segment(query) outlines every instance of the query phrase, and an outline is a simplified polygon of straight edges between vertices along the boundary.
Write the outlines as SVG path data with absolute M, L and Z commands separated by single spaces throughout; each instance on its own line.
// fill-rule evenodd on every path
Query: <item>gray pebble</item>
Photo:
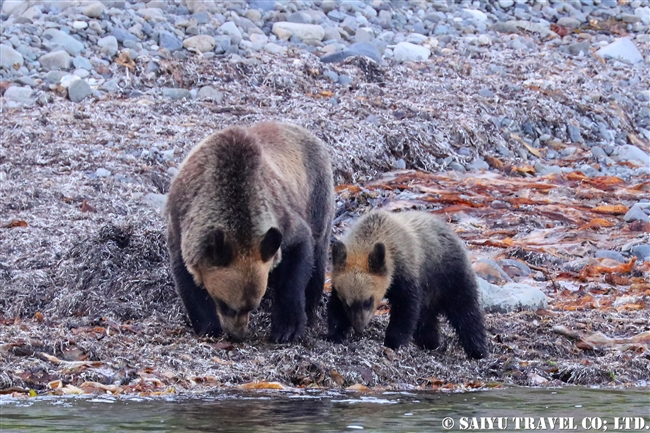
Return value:
M 171 52 L 178 50 L 182 48 L 182 43 L 176 36 L 169 32 L 165 31 L 160 31 L 158 35 L 158 44 L 161 48 L 169 50 Z
M 75 68 L 81 68 L 87 70 L 91 70 L 92 66 L 89 60 L 83 57 L 79 56 L 78 56 L 73 59 L 73 64 Z
M 570 138 L 573 143 L 581 143 L 584 141 L 582 137 L 580 127 L 575 125 L 571 123 L 570 122 L 567 126 L 568 131 L 569 135 Z
M 202 99 L 206 99 L 211 100 L 218 103 L 222 102 L 224 97 L 223 93 L 217 90 L 211 86 L 204 86 L 199 90 L 197 94 L 197 98 Z
M 624 145 L 616 147 L 616 159 L 624 161 L 637 161 L 646 166 L 650 166 L 650 156 L 642 150 L 636 146 L 630 145 Z
M 97 2 L 89 4 L 89 5 L 84 7 L 81 11 L 82 14 L 90 18 L 100 18 L 104 12 L 105 6 L 101 2 L 97 1 Z
M 0 67 L 9 70 L 13 69 L 15 64 L 22 66 L 24 63 L 23 55 L 19 52 L 15 50 L 11 47 L 0 43 Z
M 123 28 L 118 27 L 114 26 L 111 30 L 111 35 L 115 37 L 118 42 L 122 43 L 126 40 L 138 41 L 138 38 Z
M 490 89 L 486 88 L 481 88 L 483 89 L 479 90 L 479 95 L 486 98 L 493 98 L 495 95 Z
M 637 203 L 632 206 L 624 216 L 624 220 L 627 222 L 637 221 L 650 222 L 650 217 L 644 212 L 644 208 L 638 203 Z
M 108 80 L 99 88 L 102 90 L 111 93 L 116 93 L 120 88 L 119 84 L 120 80 L 119 78 L 115 78 Z
M 158 63 L 157 63 L 153 61 L 149 61 L 147 64 L 146 70 L 144 70 L 148 73 L 154 73 L 158 71 L 160 69 Z
M 597 159 L 604 158 L 605 158 L 608 156 L 606 152 L 600 147 L 592 147 L 591 150 L 592 156 Z
M 305 12 L 299 11 L 293 13 L 287 17 L 287 21 L 290 22 L 306 24 L 312 24 L 313 21 L 310 15 Z
M 343 22 L 347 16 L 347 15 L 337 10 L 333 10 L 328 13 L 327 12 L 327 17 L 334 21 L 339 22 Z
M 569 45 L 565 47 L 562 47 L 565 51 L 574 56 L 578 56 L 581 52 L 585 55 L 589 54 L 590 43 L 588 41 L 584 41 L 582 42 L 574 43 Z
M 111 176 L 112 172 L 108 170 L 103 168 L 98 168 L 95 173 L 96 176 L 101 178 L 102 177 L 107 177 Z
M 615 260 L 622 263 L 626 263 L 627 261 L 625 257 L 620 253 L 616 251 L 610 250 L 598 250 L 595 254 L 595 258 L 605 258 Z
M 70 55 L 75 56 L 79 55 L 85 48 L 82 42 L 79 41 L 70 35 L 56 29 L 48 29 L 43 32 L 42 37 L 44 40 L 48 40 L 53 47 L 58 47 L 62 48 L 70 54 Z
M 340 85 L 345 86 L 346 86 L 352 83 L 352 79 L 349 75 L 343 74 L 341 74 L 338 81 Z
M 650 257 L 650 244 L 642 244 L 634 246 L 630 250 L 630 252 L 638 259 L 642 261 L 647 261 Z
M 101 52 L 102 52 L 112 57 L 116 55 L 118 51 L 118 41 L 116 37 L 111 35 L 105 37 L 98 40 L 97 45 L 101 48 Z
M 56 69 L 69 69 L 72 65 L 72 58 L 66 51 L 62 50 L 58 50 L 44 55 L 39 58 L 39 62 L 42 68 L 47 70 Z
M 19 103 L 28 105 L 32 105 L 34 102 L 32 98 L 33 91 L 30 87 L 26 87 L 12 86 L 5 91 L 4 96 L 7 101 L 13 101 Z
M 466 171 L 465 167 L 461 164 L 455 161 L 454 161 L 449 164 L 449 168 L 452 170 L 461 172 L 465 172 Z
M 69 85 L 68 90 L 68 97 L 71 101 L 76 102 L 80 102 L 87 97 L 92 94 L 92 90 L 90 86 L 84 79 L 79 79 L 74 81 Z
M 469 170 L 473 170 L 477 171 L 480 170 L 487 170 L 489 169 L 489 165 L 481 158 L 483 157 L 479 157 L 467 165 L 467 169 Z
M 369 42 L 359 42 L 353 44 L 348 48 L 340 51 L 322 56 L 319 60 L 324 63 L 341 62 L 350 56 L 361 55 L 367 57 L 380 64 L 382 63 L 382 55 L 374 44 Z
M 180 88 L 163 88 L 162 91 L 163 96 L 169 98 L 173 100 L 187 99 L 191 99 L 191 95 L 189 90 Z
M 563 17 L 559 19 L 558 18 L 557 25 L 563 27 L 570 29 L 574 29 L 580 26 L 580 21 L 575 18 L 569 17 Z
M 338 74 L 337 73 L 333 71 L 328 70 L 323 73 L 323 76 L 332 82 L 338 82 L 339 78 Z

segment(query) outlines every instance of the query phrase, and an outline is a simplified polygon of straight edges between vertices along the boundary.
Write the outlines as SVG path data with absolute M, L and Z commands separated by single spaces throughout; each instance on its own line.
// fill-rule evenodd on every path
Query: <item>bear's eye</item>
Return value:
M 363 309 L 370 309 L 374 304 L 374 300 L 372 296 L 364 301 L 362 305 Z
M 220 300 L 217 301 L 221 313 L 225 316 L 232 317 L 236 316 L 237 312 L 233 309 L 229 307 L 226 303 Z

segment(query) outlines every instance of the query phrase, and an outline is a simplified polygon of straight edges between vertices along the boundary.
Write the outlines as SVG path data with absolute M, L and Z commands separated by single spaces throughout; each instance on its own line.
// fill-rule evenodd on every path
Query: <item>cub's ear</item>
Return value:
M 231 244 L 227 241 L 225 233 L 220 229 L 216 229 L 212 234 L 208 236 L 205 247 L 206 256 L 210 265 L 223 267 L 229 265 L 233 258 L 234 252 Z
M 333 265 L 339 267 L 344 266 L 347 258 L 347 251 L 346 247 L 344 243 L 340 241 L 335 241 L 332 246 L 332 257 Z
M 275 254 L 281 245 L 282 239 L 282 233 L 276 228 L 270 228 L 264 236 L 261 242 L 260 246 L 260 250 L 262 261 L 265 262 L 269 261 Z
M 370 273 L 381 275 L 386 273 L 387 271 L 385 260 L 385 252 L 386 254 L 385 245 L 380 242 L 375 244 L 373 249 L 368 257 L 368 264 Z

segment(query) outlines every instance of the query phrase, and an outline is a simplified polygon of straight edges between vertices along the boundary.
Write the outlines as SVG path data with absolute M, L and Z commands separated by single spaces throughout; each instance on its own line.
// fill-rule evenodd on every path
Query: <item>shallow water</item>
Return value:
M 389 432 L 484 431 L 504 429 L 510 431 L 554 430 L 593 431 L 650 431 L 650 389 L 622 390 L 602 390 L 579 388 L 543 389 L 510 388 L 506 389 L 459 394 L 391 392 L 369 395 L 318 392 L 298 394 L 270 393 L 219 393 L 208 397 L 167 400 L 160 399 L 56 398 L 34 398 L 26 400 L 0 399 L 0 432 L 207 432 L 216 431 L 261 432 L 331 432 L 360 430 Z

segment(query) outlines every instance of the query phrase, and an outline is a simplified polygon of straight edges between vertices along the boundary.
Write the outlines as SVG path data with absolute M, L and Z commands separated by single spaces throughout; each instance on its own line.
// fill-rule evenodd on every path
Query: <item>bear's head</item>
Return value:
M 277 228 L 270 228 L 260 239 L 254 240 L 251 248 L 240 248 L 235 240 L 220 229 L 216 229 L 208 234 L 202 242 L 202 253 L 197 263 L 186 264 L 197 285 L 204 287 L 216 303 L 216 308 L 223 330 L 236 340 L 241 340 L 246 334 L 251 311 L 258 307 L 266 291 L 269 272 L 280 262 L 282 234 Z
M 344 309 L 355 331 L 360 334 L 370 321 L 380 303 L 384 297 L 391 283 L 391 263 L 384 244 L 380 242 L 376 243 L 369 249 L 364 246 L 353 245 L 349 249 L 342 241 L 336 241 L 332 247 L 333 268 L 332 273 L 332 288 L 341 301 Z

